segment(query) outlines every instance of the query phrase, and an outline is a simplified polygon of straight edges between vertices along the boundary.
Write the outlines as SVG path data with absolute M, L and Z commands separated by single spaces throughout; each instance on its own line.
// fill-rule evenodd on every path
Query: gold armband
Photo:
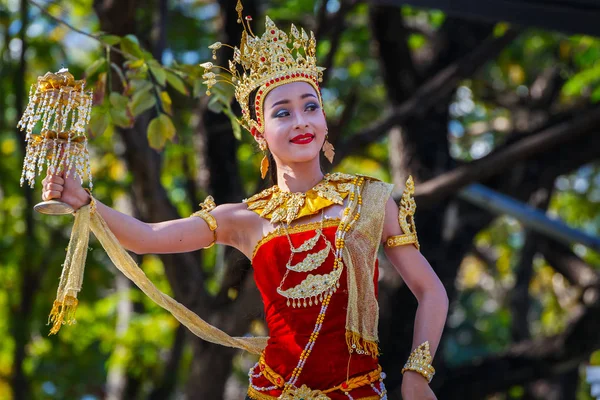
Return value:
M 191 217 L 198 217 L 203 219 L 207 224 L 209 228 L 213 233 L 214 237 L 213 242 L 205 248 L 209 248 L 213 246 L 217 239 L 216 233 L 217 225 L 216 218 L 208 213 L 217 207 L 212 196 L 208 196 L 200 206 L 201 210 L 198 211 L 191 214 Z
M 420 245 L 418 241 L 415 223 L 414 222 L 414 216 L 416 209 L 416 204 L 413 196 L 415 188 L 412 176 L 409 176 L 406 183 L 406 187 L 402 195 L 399 208 L 398 219 L 400 227 L 403 233 L 402 235 L 391 236 L 386 239 L 386 247 L 394 247 L 412 243 L 417 249 L 420 249 Z
M 413 371 L 418 373 L 424 377 L 430 383 L 435 373 L 435 370 L 431 364 L 433 360 L 431 355 L 428 340 L 414 349 L 409 358 L 401 372 L 403 374 L 407 371 Z

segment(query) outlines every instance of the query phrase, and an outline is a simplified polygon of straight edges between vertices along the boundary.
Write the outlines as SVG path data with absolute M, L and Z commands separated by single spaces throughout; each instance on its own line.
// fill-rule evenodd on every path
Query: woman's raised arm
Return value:
M 216 237 L 218 243 L 239 247 L 240 219 L 235 217 L 246 209 L 243 204 L 228 204 L 217 207 L 209 213 L 216 219 L 217 227 L 215 233 L 211 231 L 206 221 L 199 217 L 191 217 L 157 223 L 147 223 L 113 209 L 96 200 L 96 208 L 123 247 L 137 254 L 153 254 L 187 252 L 209 246 L 214 242 Z M 64 178 L 58 175 L 48 175 L 43 181 L 42 200 L 58 199 L 70 205 L 76 210 L 90 202 L 90 195 L 81 186 L 78 180 L 71 176 Z M 232 229 L 234 224 L 238 229 Z

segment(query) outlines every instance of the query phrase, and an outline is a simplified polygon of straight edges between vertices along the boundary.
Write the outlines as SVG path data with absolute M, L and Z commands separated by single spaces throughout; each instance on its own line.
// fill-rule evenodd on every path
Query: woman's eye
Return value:
M 277 118 L 284 117 L 289 115 L 289 112 L 286 110 L 278 110 L 280 111 L 276 112 L 274 116 Z
M 307 105 L 305 109 L 307 111 L 313 111 L 317 109 L 318 109 L 318 105 L 314 103 L 311 103 Z

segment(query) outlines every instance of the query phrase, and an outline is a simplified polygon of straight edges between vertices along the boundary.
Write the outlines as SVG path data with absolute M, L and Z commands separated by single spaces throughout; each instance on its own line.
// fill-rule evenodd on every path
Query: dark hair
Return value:
M 271 184 L 277 184 L 277 169 L 275 161 L 269 149 L 266 150 L 266 155 L 269 161 L 269 173 L 271 180 Z M 249 104 L 254 104 L 256 95 L 258 90 L 258 88 L 250 93 L 249 98 Z M 250 117 L 254 120 L 256 120 L 256 113 L 254 107 L 249 107 Z

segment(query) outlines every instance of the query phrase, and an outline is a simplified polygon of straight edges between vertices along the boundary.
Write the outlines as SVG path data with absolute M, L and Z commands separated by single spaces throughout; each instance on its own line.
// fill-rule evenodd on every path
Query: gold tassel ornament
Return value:
M 44 164 L 49 174 L 73 173 L 82 181 L 87 178 L 90 189 L 92 185 L 87 139 L 85 130 L 91 116 L 92 100 L 92 92 L 85 90 L 85 80 L 77 80 L 64 68 L 56 73 L 49 72 L 42 76 L 31 86 L 28 105 L 17 126 L 22 131 L 26 132 L 25 140 L 27 144 L 26 153 L 20 183 L 22 187 L 26 180 L 30 187 L 34 186 L 36 175 L 42 175 Z M 68 204 L 53 200 L 39 204 L 34 207 L 39 212 L 51 214 L 67 214 L 74 211 Z
M 31 86 L 28 104 L 17 126 L 21 131 L 25 131 L 26 151 L 20 183 L 22 187 L 26 180 L 30 187 L 34 186 L 36 176 L 43 173 L 44 165 L 48 174 L 72 174 L 78 177 L 82 183 L 86 178 L 92 188 L 91 169 L 87 146 L 86 127 L 90 120 L 92 104 L 92 92 L 85 89 L 85 81 L 76 79 L 64 68 L 55 73 L 49 72 L 42 76 Z M 55 300 L 49 316 L 50 334 L 56 334 L 62 325 L 70 325 L 75 323 L 75 312 L 78 304 L 77 295 L 81 289 L 85 264 L 88 250 L 90 225 L 90 211 L 94 207 L 86 206 L 74 213 L 75 219 Z M 49 214 L 71 214 L 74 210 L 70 205 L 57 200 L 50 200 L 38 204 L 33 208 L 39 212 Z

